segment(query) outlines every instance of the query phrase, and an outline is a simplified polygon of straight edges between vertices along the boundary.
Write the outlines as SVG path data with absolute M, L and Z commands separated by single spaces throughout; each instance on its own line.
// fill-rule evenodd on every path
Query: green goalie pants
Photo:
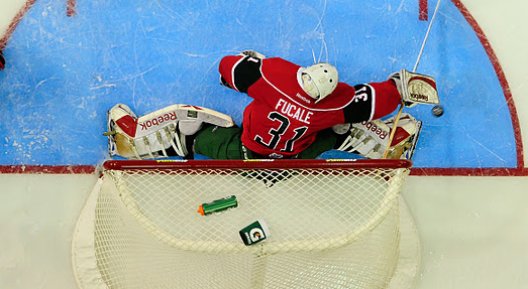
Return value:
M 241 141 L 242 128 L 238 127 L 231 127 L 227 128 L 209 125 L 200 130 L 195 136 L 194 145 L 194 153 L 203 155 L 213 159 L 256 159 L 262 157 L 244 148 Z M 315 141 L 295 158 L 304 159 L 314 159 L 321 154 L 326 151 L 333 149 L 337 141 L 337 137 L 330 128 L 319 133 Z

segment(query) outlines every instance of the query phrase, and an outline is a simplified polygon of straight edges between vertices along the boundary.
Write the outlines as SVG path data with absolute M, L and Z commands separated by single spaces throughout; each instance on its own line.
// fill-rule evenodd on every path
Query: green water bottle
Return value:
M 211 202 L 201 204 L 198 208 L 198 213 L 199 213 L 203 216 L 222 211 L 232 208 L 234 208 L 238 206 L 238 202 L 235 195 L 231 195 L 231 196 L 224 198 L 215 200 Z

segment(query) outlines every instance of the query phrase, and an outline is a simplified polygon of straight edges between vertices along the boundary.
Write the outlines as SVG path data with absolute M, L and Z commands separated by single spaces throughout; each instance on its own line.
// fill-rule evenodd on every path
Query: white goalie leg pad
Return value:
M 192 135 L 198 131 L 204 123 L 212 124 L 223 127 L 229 127 L 235 125 L 231 117 L 225 114 L 206 108 L 198 106 L 180 104 L 176 104 L 164 108 L 141 117 L 137 121 L 138 125 L 137 126 L 136 137 L 141 137 L 152 134 L 162 128 L 172 124 L 178 124 L 179 131 L 185 135 Z
M 165 157 L 167 148 L 172 147 L 179 156 L 185 156 L 189 153 L 186 148 L 185 136 L 194 135 L 205 123 L 223 127 L 230 127 L 234 125 L 234 122 L 230 116 L 207 108 L 192 105 L 176 104 L 138 118 L 138 124 L 136 138 L 143 138 L 143 143 L 135 141 L 138 151 L 143 152 L 154 152 L 156 157 Z
M 169 130 L 170 126 L 161 130 L 154 134 L 141 138 L 133 139 L 122 133 L 116 132 L 113 136 L 116 146 L 116 153 L 114 154 L 130 159 L 154 159 L 164 157 L 168 157 L 167 149 L 172 146 L 177 154 L 183 157 L 187 155 L 187 151 L 185 149 L 185 142 L 177 136 L 175 132 Z
M 127 158 L 135 159 L 154 158 L 167 156 L 166 149 L 172 146 L 171 143 L 175 137 L 175 130 L 176 124 L 168 122 L 166 126 L 157 131 L 142 137 L 137 137 L 138 131 L 138 118 L 127 105 L 121 104 L 117 104 L 108 111 L 107 132 L 104 134 L 108 137 L 109 145 L 108 149 L 111 156 L 118 155 Z M 184 156 L 181 149 L 182 145 L 175 145 L 178 154 Z
M 395 119 L 391 118 L 385 121 L 377 120 L 353 124 L 350 130 L 350 134 L 341 145 L 338 150 L 355 153 L 363 156 L 367 158 L 376 159 L 382 158 L 385 151 L 388 146 L 391 130 Z M 421 127 L 421 123 L 408 114 L 405 113 L 401 115 L 395 135 L 389 150 L 389 154 L 388 158 L 394 158 L 411 159 Z
M 404 104 L 409 107 L 415 106 L 417 104 L 439 104 L 439 98 L 436 85 L 436 80 L 432 77 L 427 75 L 411 72 L 403 69 L 400 71 L 392 74 L 388 77 L 395 82 Z
M 109 137 L 109 151 L 111 155 L 119 155 L 128 158 L 136 158 L 138 159 L 168 157 L 167 149 L 172 147 L 178 155 L 184 157 L 189 153 L 186 148 L 185 135 L 192 135 L 198 131 L 204 123 L 208 123 L 225 127 L 233 126 L 234 123 L 230 116 L 203 107 L 178 104 L 169 106 L 137 118 L 126 105 L 118 104 L 109 111 L 108 129 L 109 133 L 105 134 Z

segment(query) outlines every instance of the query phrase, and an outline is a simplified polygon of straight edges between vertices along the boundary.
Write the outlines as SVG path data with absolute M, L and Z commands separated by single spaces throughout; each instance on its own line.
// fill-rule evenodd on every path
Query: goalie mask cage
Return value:
M 292 160 L 228 161 L 224 160 L 196 161 L 112 160 L 104 163 L 102 175 L 90 195 L 77 223 L 72 246 L 74 274 L 81 289 L 224 288 L 229 289 L 288 288 L 411 288 L 419 266 L 419 243 L 412 219 L 399 193 L 412 163 L 402 160 Z M 238 231 L 257 220 L 265 221 L 270 233 L 267 239 L 254 245 L 245 246 Z M 202 216 L 197 211 L 198 205 L 234 195 L 238 201 L 238 206 L 218 213 Z

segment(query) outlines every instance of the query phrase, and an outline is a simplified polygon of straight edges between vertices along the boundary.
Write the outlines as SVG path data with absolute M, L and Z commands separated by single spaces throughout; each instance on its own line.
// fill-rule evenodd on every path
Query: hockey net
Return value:
M 90 196 L 78 222 L 73 243 L 74 271 L 80 288 L 230 288 L 382 288 L 408 286 L 416 273 L 419 259 L 418 241 L 412 226 L 412 220 L 400 198 L 399 193 L 409 172 L 411 162 L 400 160 L 363 160 L 345 161 L 317 160 L 281 160 L 277 161 L 106 161 L 101 179 Z M 243 243 L 238 231 L 257 220 L 264 221 L 268 225 L 270 234 L 265 241 L 249 246 Z M 196 212 L 199 204 L 235 195 L 239 206 L 221 212 L 203 216 Z M 398 271 L 413 272 L 402 281 L 395 281 Z M 402 253 L 411 266 L 411 270 L 401 268 Z M 402 242 L 407 242 L 407 248 L 402 248 Z M 402 222 L 403 214 L 408 219 Z

